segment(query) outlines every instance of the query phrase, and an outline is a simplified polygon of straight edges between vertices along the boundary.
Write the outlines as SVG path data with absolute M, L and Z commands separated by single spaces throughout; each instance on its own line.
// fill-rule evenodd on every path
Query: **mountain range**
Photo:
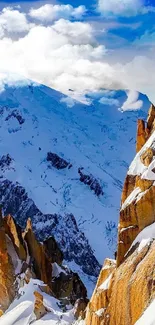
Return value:
M 28 86 L 18 87 L 6 87 L 0 96 L 0 201 L 5 215 L 9 213 L 13 215 L 17 223 L 24 229 L 27 218 L 31 218 L 34 231 L 39 241 L 43 241 L 53 235 L 64 255 L 64 261 L 74 271 L 78 272 L 88 289 L 90 296 L 105 256 L 113 257 L 116 249 L 117 233 L 117 227 L 120 199 L 124 178 L 135 151 L 135 135 L 137 118 L 145 119 L 149 104 L 148 98 L 139 93 L 139 99 L 143 101 L 142 109 L 122 112 L 121 107 L 128 97 L 125 91 L 109 91 L 103 90 L 102 100 L 97 97 L 93 98 L 91 106 L 85 105 L 75 101 L 73 106 L 70 99 L 61 93 L 47 87 L 29 82 Z

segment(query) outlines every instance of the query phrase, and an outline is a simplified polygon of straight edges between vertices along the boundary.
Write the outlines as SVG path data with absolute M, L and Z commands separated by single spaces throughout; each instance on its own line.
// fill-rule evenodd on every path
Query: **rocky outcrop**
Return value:
M 108 263 L 106 260 L 102 269 L 94 292 L 87 309 L 86 320 L 86 325 L 134 325 L 141 316 L 150 303 L 155 297 L 155 242 L 154 237 L 148 241 L 149 234 L 142 243 L 137 239 L 142 233 L 146 227 L 155 224 L 155 187 L 154 185 L 155 177 L 152 172 L 154 165 L 154 140 L 151 140 L 146 147 L 142 149 L 149 137 L 153 137 L 153 132 L 155 129 L 155 108 L 152 104 L 150 108 L 146 126 L 143 121 L 138 121 L 137 148 L 137 152 L 141 151 L 132 164 L 133 168 L 130 169 L 126 178 L 122 194 L 122 198 L 118 231 L 117 261 Z
M 152 104 L 149 110 L 148 115 L 148 116 L 146 124 L 145 121 L 139 119 L 137 125 L 137 135 L 136 148 L 136 152 L 139 152 L 148 139 L 151 134 L 154 129 L 155 131 L 155 106 Z
M 12 164 L 13 160 L 8 153 L 7 155 L 3 155 L 0 159 L 0 168 L 3 172 L 4 168 L 5 170 L 10 168 L 11 164 Z
M 13 262 L 10 257 L 7 250 L 7 244 L 5 231 L 4 224 L 1 212 L 0 213 L 0 310 L 5 311 L 8 307 L 12 301 L 15 295 L 15 287 L 14 283 L 15 279 L 15 272 L 13 264 Z
M 129 195 L 130 195 L 133 190 L 135 186 L 136 176 L 134 175 L 127 175 L 125 181 L 122 193 L 121 204 L 122 205 L 125 201 Z
M 137 135 L 136 148 L 136 152 L 139 152 L 145 143 L 146 141 L 145 123 L 143 120 L 138 120 L 137 127 Z
M 93 192 L 94 190 L 94 193 L 98 196 L 102 195 L 104 194 L 102 188 L 97 179 L 92 175 L 91 174 L 89 175 L 85 173 L 83 168 L 79 168 L 78 171 L 78 172 L 80 176 L 80 181 L 86 185 L 88 185 Z
M 31 220 L 28 219 L 26 228 L 24 231 L 18 226 L 13 218 L 9 215 L 3 218 L 1 213 L 0 218 L 0 307 L 0 316 L 7 309 L 12 301 L 18 294 L 18 289 L 29 283 L 33 279 L 42 280 L 39 290 L 47 294 L 47 293 L 60 300 L 60 303 L 64 306 L 72 304 L 74 305 L 77 300 L 82 299 L 86 302 L 87 300 L 87 291 L 79 276 L 66 267 L 62 267 L 63 255 L 54 239 L 50 238 L 43 243 L 40 243 L 33 232 Z M 43 297 L 40 292 L 34 291 L 35 298 L 34 311 L 37 319 L 39 319 L 45 315 L 48 311 L 43 303 Z M 53 266 L 55 266 L 55 271 L 54 273 Z
M 72 164 L 71 164 L 64 159 L 60 157 L 56 154 L 51 152 L 48 152 L 47 155 L 47 161 L 50 162 L 51 166 L 52 166 L 59 170 L 62 169 L 68 168 L 69 170 L 72 166 Z
M 8 115 L 5 120 L 7 121 L 11 119 L 11 118 L 15 118 L 18 122 L 20 125 L 24 123 L 25 121 L 25 120 L 22 116 L 20 112 L 17 110 L 11 110 L 13 111 L 9 114 Z
M 86 308 L 88 304 L 89 300 L 88 302 L 88 299 L 85 299 L 81 298 L 83 299 L 78 299 L 75 304 L 74 313 L 75 319 L 79 319 L 80 318 L 84 320 L 86 316 Z
M 11 214 L 22 229 L 24 229 L 28 218 L 31 218 L 33 229 L 37 239 L 41 242 L 45 241 L 52 237 L 54 237 L 60 250 L 61 250 L 66 261 L 73 261 L 80 266 L 85 273 L 89 275 L 98 276 L 101 267 L 94 255 L 92 248 L 90 246 L 88 241 L 83 233 L 79 229 L 76 222 L 74 215 L 72 214 L 58 215 L 60 214 L 43 214 L 37 207 L 32 199 L 30 199 L 26 191 L 20 184 L 16 182 L 14 183 L 3 178 L 0 182 L 0 202 L 2 206 L 5 215 Z M 47 244 L 45 244 L 46 248 L 47 250 Z M 56 261 L 58 264 L 60 263 Z M 60 253 L 59 256 L 60 259 Z
M 116 262 L 112 260 L 108 259 L 106 259 L 100 273 L 95 290 L 89 303 L 86 314 L 86 325 L 101 325 L 104 317 L 104 313 L 108 305 L 109 301 L 109 282 L 105 280 L 108 280 L 114 270 L 115 270 L 116 266 Z M 104 284 L 106 285 L 102 287 L 103 283 Z
M 55 278 L 52 284 L 52 289 L 55 294 L 55 297 L 58 299 L 62 300 L 63 304 L 64 302 L 68 304 L 70 301 L 73 305 L 76 301 L 76 300 L 81 298 L 82 297 L 85 301 L 87 297 L 87 291 L 85 287 L 82 282 L 77 273 L 74 273 L 71 271 L 64 272 L 66 271 L 62 272 L 61 272 L 57 278 Z
M 22 232 L 20 227 L 16 224 L 15 223 L 14 219 L 10 216 L 12 215 L 5 216 L 3 220 L 5 229 L 5 234 L 7 234 L 11 240 L 15 249 L 16 252 L 20 260 L 25 261 L 27 256 L 26 247 L 22 236 Z
M 46 254 L 44 247 L 41 243 L 38 242 L 33 232 L 32 228 L 32 224 L 30 219 L 28 219 L 26 229 L 23 235 L 24 238 L 27 244 L 29 254 L 32 260 L 34 270 L 37 277 L 37 278 L 41 280 L 45 283 L 49 285 L 49 287 L 51 286 L 52 282 L 52 265 L 50 260 Z
M 61 265 L 63 260 L 63 254 L 54 238 L 55 237 L 50 237 L 43 242 L 45 251 L 48 256 L 50 259 L 51 263 L 55 263 L 55 262 L 59 265 Z
M 153 298 L 155 298 L 154 270 L 155 264 L 155 241 L 149 246 L 145 246 L 139 253 L 138 248 L 115 270 L 113 269 L 108 269 L 108 274 L 104 280 L 101 290 L 99 286 L 95 290 L 87 311 L 86 325 L 134 325 Z M 105 285 L 109 275 L 110 274 L 108 286 Z M 102 279 L 102 272 L 99 278 L 99 280 Z
M 38 292 L 36 291 L 34 292 L 35 298 L 34 313 L 36 317 L 37 320 L 41 318 L 45 315 L 46 315 L 48 311 L 47 310 L 43 303 L 43 296 Z
M 150 108 L 148 113 L 147 124 L 147 130 L 149 131 L 145 131 L 149 134 L 155 129 L 155 106 L 152 104 Z
M 154 150 L 151 148 L 149 148 L 145 150 L 140 157 L 141 161 L 144 165 L 148 167 L 149 166 L 153 159 L 154 154 Z

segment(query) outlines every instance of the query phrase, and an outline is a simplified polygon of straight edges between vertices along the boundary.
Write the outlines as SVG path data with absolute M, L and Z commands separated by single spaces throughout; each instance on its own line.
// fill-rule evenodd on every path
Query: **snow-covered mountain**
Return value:
M 3 207 L 4 213 L 12 213 L 21 226 L 25 226 L 26 217 L 31 217 L 35 231 L 40 241 L 53 234 L 64 253 L 67 263 L 74 269 L 80 268 L 83 275 L 96 276 L 105 257 L 112 256 L 115 250 L 119 204 L 123 181 L 130 162 L 134 156 L 136 123 L 138 117 L 145 119 L 146 113 L 150 104 L 146 97 L 140 94 L 140 99 L 144 100 L 142 110 L 122 113 L 119 109 L 128 97 L 124 91 L 112 92 L 104 92 L 104 100 L 99 102 L 96 98 L 91 106 L 86 106 L 77 102 L 73 107 L 67 107 L 68 99 L 60 93 L 41 85 L 36 86 L 31 85 L 20 87 L 8 87 L 0 96 L 0 200 Z

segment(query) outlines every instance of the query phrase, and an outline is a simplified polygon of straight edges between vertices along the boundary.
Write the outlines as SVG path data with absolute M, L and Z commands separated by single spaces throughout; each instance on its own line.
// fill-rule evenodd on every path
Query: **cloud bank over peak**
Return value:
M 20 8 L 5 7 L 0 13 L 0 82 L 2 90 L 7 79 L 7 75 L 18 75 L 46 85 L 50 87 L 58 90 L 73 98 L 73 102 L 69 102 L 71 107 L 75 99 L 87 103 L 91 100 L 85 95 L 98 92 L 103 88 L 110 89 L 128 89 L 135 90 L 148 94 L 150 98 L 155 104 L 154 86 L 155 82 L 154 45 L 151 41 L 151 48 L 145 52 L 140 55 L 135 52 L 132 44 L 136 48 L 135 42 L 127 45 L 132 53 L 132 58 L 126 58 L 122 49 L 108 49 L 108 41 L 112 34 L 108 29 L 109 24 L 103 26 L 101 19 L 97 23 L 92 19 L 84 19 L 80 20 L 76 17 L 84 17 L 86 11 L 86 7 L 80 6 L 75 8 L 71 5 L 52 5 L 47 4 L 37 8 L 31 8 L 25 12 Z M 126 107 L 135 109 L 135 102 L 126 102 Z M 115 40 L 122 41 L 123 37 L 119 36 L 113 35 L 113 43 L 115 46 Z M 111 101 L 103 98 L 101 102 L 107 102 L 107 105 L 111 105 Z M 120 24 L 111 24 L 119 29 Z M 115 1 L 113 0 L 109 1 L 107 7 Z M 136 29 L 140 28 L 138 23 Z M 117 102 L 112 103 L 117 106 Z M 51 10 L 49 15 L 48 8 Z M 122 4 L 126 4 L 125 0 Z M 123 29 L 125 29 L 124 25 L 123 21 Z

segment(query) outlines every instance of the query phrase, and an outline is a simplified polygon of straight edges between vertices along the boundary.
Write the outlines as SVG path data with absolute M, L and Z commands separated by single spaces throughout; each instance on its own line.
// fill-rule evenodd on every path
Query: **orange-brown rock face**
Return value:
M 121 264 L 124 259 L 125 255 L 127 252 L 133 241 L 136 237 L 140 231 L 141 231 L 146 227 L 152 224 L 155 220 L 155 187 L 152 181 L 148 180 L 144 180 L 137 177 L 137 183 L 142 190 L 142 195 L 140 199 L 136 201 L 136 199 L 134 200 L 124 208 L 120 212 L 120 220 L 118 232 L 118 246 L 117 263 L 117 267 Z
M 139 152 L 145 143 L 146 141 L 145 123 L 143 120 L 138 120 L 137 129 L 137 139 L 136 148 L 136 152 Z
M 113 273 L 116 267 L 116 263 L 112 260 L 107 259 L 104 263 L 103 267 L 100 273 L 98 281 L 92 297 L 88 305 L 86 316 L 86 325 L 98 325 L 102 324 L 102 321 L 104 317 L 104 312 L 106 309 L 109 303 L 109 297 L 110 299 L 109 293 L 108 282 L 106 286 L 105 284 L 105 289 L 102 289 L 102 285 Z
M 155 107 L 151 105 L 146 127 L 144 121 L 138 120 L 137 143 L 137 152 L 141 151 L 135 159 L 131 169 L 130 169 L 126 178 L 122 194 L 122 198 L 120 214 L 120 219 L 118 227 L 118 239 L 117 258 L 116 265 L 112 265 L 111 267 L 107 267 L 106 263 L 101 271 L 97 285 L 87 309 L 86 320 L 86 325 L 134 325 L 141 316 L 150 303 L 155 297 L 155 240 L 150 241 L 149 244 L 142 246 L 137 242 L 133 247 L 132 244 L 138 234 L 148 226 L 155 223 L 155 188 L 154 184 L 155 178 L 155 152 L 154 139 L 152 144 L 153 133 L 155 130 Z M 151 138 L 143 150 L 143 147 L 151 135 Z M 139 165 L 139 169 L 135 168 L 135 163 Z
M 151 148 L 147 148 L 149 149 L 146 149 L 142 155 L 140 157 L 141 161 L 144 165 L 148 167 L 152 161 L 153 159 L 154 154 L 154 150 Z
M 34 293 L 35 297 L 34 314 L 35 312 L 36 318 L 37 320 L 41 318 L 47 313 L 47 309 L 45 307 L 43 303 L 43 297 L 39 292 L 35 291 Z
M 103 314 L 103 321 L 99 324 L 114 325 L 134 325 L 140 317 L 152 298 L 154 298 L 155 294 L 155 289 L 154 278 L 155 274 L 154 270 L 155 264 L 155 241 L 149 246 L 145 246 L 139 253 L 137 248 L 126 260 L 123 264 L 120 265 L 113 274 L 109 286 L 108 294 L 109 296 L 109 303 Z M 93 323 L 90 325 L 96 325 Z
M 153 105 L 151 105 L 148 114 L 148 116 L 146 126 L 145 123 L 143 120 L 138 120 L 137 127 L 137 135 L 136 148 L 136 152 L 139 152 L 148 139 L 151 134 L 155 129 L 155 106 Z
M 126 177 L 122 193 L 122 197 L 121 201 L 122 205 L 124 202 L 131 193 L 133 190 L 135 186 L 136 176 L 132 175 L 127 175 L 127 177 Z
M 23 261 L 27 260 L 26 259 L 26 250 L 22 236 L 22 234 L 21 230 L 15 223 L 14 219 L 9 215 L 5 217 L 4 220 L 5 233 L 9 236 L 14 246 L 16 252 L 19 258 Z
M 155 106 L 152 104 L 150 108 L 148 113 L 147 124 L 147 129 L 150 131 L 148 132 L 152 132 L 153 129 L 154 131 L 155 121 Z
M 36 240 L 35 236 L 32 230 L 31 220 L 29 219 L 27 223 L 26 232 L 25 230 L 24 239 L 26 241 L 31 258 L 33 258 L 34 262 L 34 268 L 36 276 L 40 279 L 45 283 L 50 285 L 51 287 L 52 277 L 52 266 L 49 259 L 46 254 L 45 251 L 44 246 Z
M 7 251 L 7 247 L 5 230 L 1 212 L 0 213 L 0 307 L 2 311 L 6 310 L 12 301 L 14 297 L 15 293 L 14 281 L 15 277 L 13 264 L 9 255 Z

